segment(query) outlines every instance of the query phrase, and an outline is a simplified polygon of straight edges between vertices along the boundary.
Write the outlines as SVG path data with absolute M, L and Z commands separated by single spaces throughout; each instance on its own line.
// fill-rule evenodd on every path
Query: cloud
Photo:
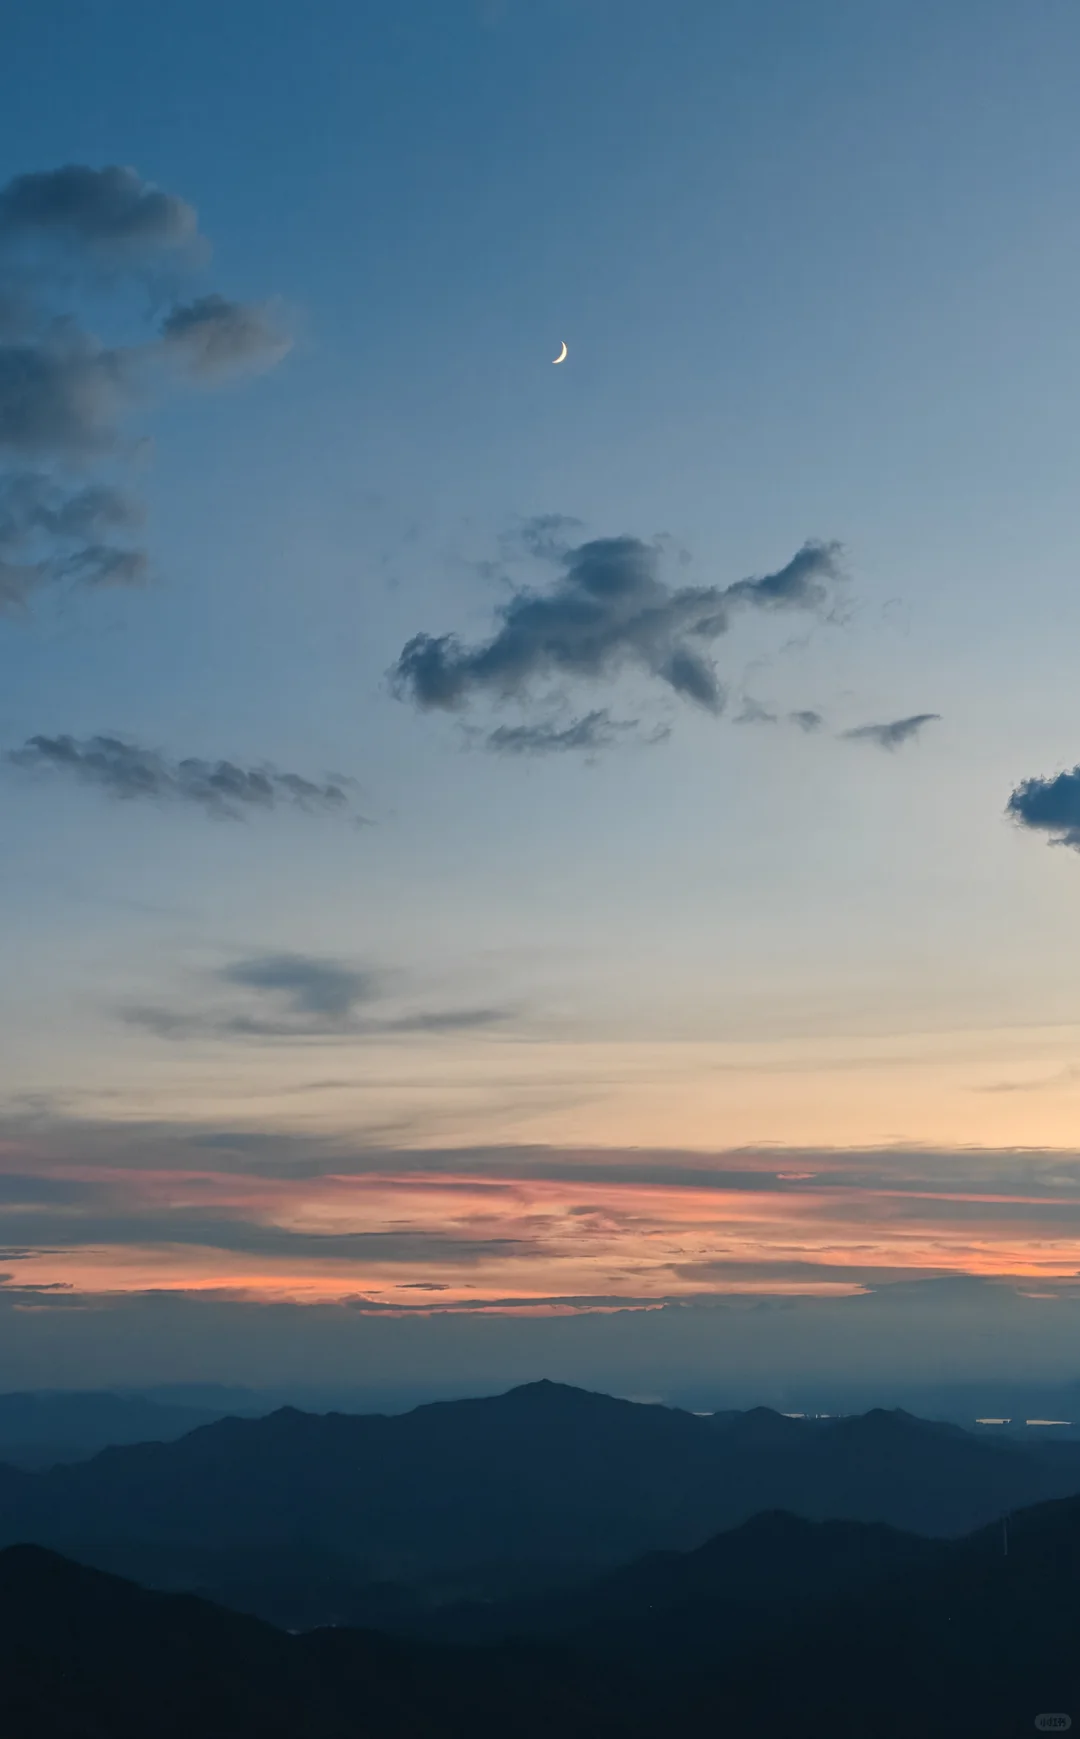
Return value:
M 1021 826 L 1046 833 L 1049 837 L 1049 843 L 1068 846 L 1080 850 L 1080 765 L 1050 778 L 1032 777 L 1022 782 L 1012 793 L 1006 806 L 1006 812 Z
M 781 716 L 750 696 L 744 696 L 742 709 L 733 722 L 737 724 L 777 724 L 781 722 Z M 805 733 L 810 734 L 820 730 L 824 723 L 823 717 L 819 712 L 810 709 L 788 712 L 783 718 L 783 722 L 796 726 Z
M 173 252 L 190 246 L 198 237 L 197 213 L 188 203 L 145 182 L 133 168 L 113 165 L 98 169 L 71 163 L 54 170 L 18 175 L 0 191 L 0 238 L 53 238 L 111 261 Z
M 721 586 L 670 588 L 660 576 L 661 547 L 629 535 L 595 540 L 558 550 L 541 530 L 539 549 L 562 569 L 562 575 L 546 593 L 518 587 L 499 611 L 499 624 L 489 640 L 471 648 L 452 635 L 417 634 L 406 644 L 391 675 L 396 693 L 422 709 L 462 710 L 483 693 L 497 701 L 530 699 L 538 683 L 555 676 L 590 683 L 611 679 L 627 666 L 641 670 L 677 695 L 715 714 L 722 710 L 726 696 L 706 648 L 727 632 L 739 609 L 821 611 L 828 601 L 830 585 L 840 578 L 840 545 L 809 542 L 777 573 Z
M 111 796 L 125 800 L 169 800 L 196 804 L 212 815 L 237 819 L 252 811 L 291 807 L 309 814 L 346 811 L 350 800 L 342 782 L 319 783 L 268 767 L 245 768 L 225 760 L 214 762 L 191 758 L 175 761 L 154 750 L 144 749 L 116 737 L 102 735 L 80 740 L 64 735 L 53 737 L 36 735 L 4 759 L 23 769 L 59 771 L 104 790 Z
M 548 561 L 560 561 L 565 558 L 572 544 L 571 534 L 583 530 L 583 522 L 572 516 L 551 513 L 531 517 L 522 522 L 519 528 L 502 540 L 505 546 L 512 548 L 517 543 L 529 554 L 537 559 Z
M 155 336 L 134 330 L 126 341 L 106 344 L 79 323 L 79 297 L 89 284 L 99 296 L 115 290 L 118 273 L 136 273 L 159 298 L 206 255 L 193 206 L 143 180 L 132 168 L 71 165 L 17 176 L 0 188 L 0 609 L 23 610 L 42 586 L 59 580 L 92 585 L 135 585 L 148 578 L 146 553 L 102 539 L 101 527 L 134 524 L 135 514 L 109 518 L 106 507 L 123 499 L 115 488 L 98 490 L 94 515 L 92 491 L 72 489 L 71 474 L 107 463 L 112 469 L 131 460 L 132 446 L 122 438 L 126 419 L 139 401 L 176 389 L 184 379 L 212 386 L 230 375 L 271 367 L 284 355 L 290 343 L 265 306 L 235 302 L 213 292 L 175 303 Z
M 836 542 L 825 543 L 812 539 L 807 542 L 783 568 L 772 574 L 738 581 L 719 595 L 732 603 L 749 603 L 758 607 L 823 610 L 829 602 L 829 583 L 840 578 L 841 546 Z
M 0 1338 L 8 1371 L 17 1345 L 33 1383 L 55 1382 L 60 1345 L 68 1347 L 67 1382 L 78 1384 L 145 1335 L 146 1371 L 158 1374 L 175 1346 L 213 1360 L 223 1356 L 215 1298 L 245 1299 L 246 1319 L 230 1358 L 253 1380 L 252 1358 L 279 1360 L 288 1323 L 316 1322 L 295 1369 L 308 1380 L 326 1357 L 344 1374 L 374 1367 L 352 1338 L 332 1353 L 342 1312 L 393 1317 L 428 1309 L 441 1315 L 427 1342 L 432 1374 L 463 1378 L 456 1316 L 483 1311 L 487 1372 L 549 1373 L 646 1393 L 692 1375 L 714 1386 L 719 1359 L 729 1385 L 741 1372 L 760 1401 L 766 1376 L 813 1385 L 828 1369 L 874 1383 L 903 1370 L 926 1381 L 927 1347 L 936 1371 L 1032 1374 L 1051 1365 L 1072 1377 L 1080 1299 L 1075 1238 L 1080 1189 L 1078 1153 L 959 1150 L 748 1150 L 711 1153 L 617 1149 L 363 1144 L 351 1116 L 333 1127 L 216 1129 L 195 1121 L 85 1120 L 25 1111 L 0 1119 L 0 1266 L 17 1277 L 0 1298 Z M 22 1307 L 41 1288 L 63 1287 L 48 1336 Z M 420 1340 L 386 1329 L 385 1367 L 409 1369 Z M 336 988 L 303 973 L 299 994 L 333 1002 Z M 561 1362 L 579 1358 L 597 1335 L 607 1349 L 596 1368 Z
M 0 452 L 22 457 L 79 460 L 109 453 L 115 445 L 117 418 L 128 401 L 130 389 L 129 360 L 120 351 L 108 349 L 66 322 L 49 331 L 39 342 L 0 345 Z
M 145 579 L 146 559 L 142 551 L 104 541 L 112 531 L 131 529 L 141 517 L 136 505 L 120 492 L 100 484 L 73 491 L 62 487 L 45 473 L 19 472 L 0 477 L 0 611 L 24 609 L 32 594 L 44 585 L 70 578 L 87 585 L 135 585 Z
M 275 324 L 266 307 L 230 301 L 218 294 L 210 294 L 174 308 L 161 325 L 161 336 L 167 352 L 198 380 L 214 382 L 232 374 L 257 372 L 275 365 L 289 350 L 291 341 Z
M 606 709 L 598 709 L 571 721 L 565 727 L 551 722 L 498 727 L 486 735 L 485 746 L 495 752 L 506 755 L 543 755 L 582 751 L 596 753 L 637 732 L 638 720 L 614 720 Z
M 870 742 L 890 752 L 917 736 L 926 724 L 939 720 L 941 716 L 935 713 L 923 713 L 906 717 L 886 723 L 869 724 L 844 731 L 841 736 L 847 740 Z
M 216 985 L 254 993 L 247 1007 L 189 1011 L 148 1005 L 129 1005 L 120 1011 L 125 1022 L 174 1041 L 207 1037 L 255 1039 L 325 1039 L 454 1032 L 488 1027 L 505 1019 L 507 1010 L 489 1007 L 407 1010 L 395 1013 L 386 1008 L 387 993 L 380 975 L 336 960 L 294 953 L 276 953 L 248 957 L 230 964 L 213 974 Z
M 281 1258 L 287 1261 L 304 1258 L 385 1264 L 470 1266 L 513 1254 L 521 1240 L 504 1237 L 475 1237 L 436 1227 L 370 1231 L 304 1231 L 210 1208 L 184 1210 L 179 1204 L 156 1212 L 151 1204 L 125 1203 L 108 1188 L 99 1190 L 100 1205 L 70 1215 L 35 1209 L 0 1211 L 0 1219 L 11 1243 L 0 1254 L 6 1262 L 109 1244 L 131 1247 L 182 1246 Z M 37 1234 L 48 1226 L 52 1246 L 44 1248 Z
M 311 1016 L 333 1027 L 347 1025 L 357 1005 L 370 1000 L 377 994 L 376 979 L 370 972 L 346 967 L 335 961 L 294 954 L 262 956 L 240 961 L 224 969 L 220 975 L 224 982 L 246 988 L 280 993 L 289 1012 L 300 1017 Z
M 740 713 L 736 716 L 733 722 L 737 724 L 770 724 L 778 722 L 778 715 L 750 696 L 745 696 Z

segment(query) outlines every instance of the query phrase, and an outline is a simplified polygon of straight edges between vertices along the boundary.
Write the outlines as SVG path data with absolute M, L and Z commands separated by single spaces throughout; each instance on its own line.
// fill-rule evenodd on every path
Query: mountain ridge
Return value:
M 930 1545 L 930 1554 L 891 1573 L 791 1605 L 766 1602 L 748 1627 L 731 1626 L 732 1601 L 703 1600 L 656 1619 L 641 1614 L 622 1630 L 621 1647 L 603 1632 L 572 1631 L 558 1638 L 455 1648 L 342 1628 L 294 1636 L 187 1595 L 155 1594 L 27 1543 L 0 1550 L 0 1731 L 16 1739 L 141 1739 L 151 1710 L 158 1739 L 351 1739 L 361 1730 L 366 1739 L 571 1739 L 660 1739 L 674 1731 L 711 1731 L 742 1739 L 763 1727 L 791 1739 L 1020 1739 L 1041 1712 L 1075 1709 L 1080 1698 L 1080 1498 L 1026 1508 L 1013 1518 L 1015 1546 L 1005 1557 L 998 1528 Z M 762 1534 L 782 1543 L 833 1535 L 835 1526 L 768 1515 L 743 1527 L 743 1547 Z M 679 1640 L 688 1622 L 700 1644 L 687 1655 Z M 852 1538 L 875 1531 L 844 1523 Z
M 1080 1491 L 1080 1447 L 989 1440 L 890 1410 L 829 1422 L 800 1422 L 761 1408 L 725 1421 L 542 1381 L 476 1400 L 432 1402 L 404 1414 L 312 1414 L 288 1406 L 263 1417 L 225 1417 L 171 1442 L 113 1447 L 84 1462 L 35 1473 L 0 1468 L 0 1545 L 28 1539 L 92 1564 L 134 1572 L 156 1587 L 198 1587 L 243 1606 L 273 1584 L 273 1614 L 289 1613 L 291 1577 L 298 1623 L 307 1625 L 343 1611 L 378 1614 L 384 1597 L 394 1610 L 522 1597 L 583 1583 L 654 1550 L 689 1551 L 762 1511 L 786 1510 L 812 1521 L 843 1518 L 938 1538 L 967 1533 L 1014 1509 Z

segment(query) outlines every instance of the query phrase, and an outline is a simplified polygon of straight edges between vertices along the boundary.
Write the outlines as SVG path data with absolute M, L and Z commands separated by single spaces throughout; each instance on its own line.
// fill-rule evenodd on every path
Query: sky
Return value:
M 576 1374 L 633 1385 L 672 1365 L 701 1375 L 806 1368 L 1007 1367 L 1070 1374 L 1080 1262 L 1080 1019 L 1074 953 L 1080 892 L 1080 723 L 1075 678 L 1080 129 L 1074 96 L 1080 17 L 1070 0 L 752 0 L 340 0 L 147 8 L 130 0 L 45 0 L 6 23 L 0 116 L 0 1381 L 269 1380 L 317 1365 L 326 1380 L 409 1367 L 417 1378 Z

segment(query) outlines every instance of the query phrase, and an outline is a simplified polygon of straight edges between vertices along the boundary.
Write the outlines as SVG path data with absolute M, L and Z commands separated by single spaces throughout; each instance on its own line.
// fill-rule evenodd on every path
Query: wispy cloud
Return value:
M 483 739 L 486 747 L 499 754 L 515 756 L 540 756 L 573 752 L 595 754 L 618 743 L 642 736 L 639 720 L 615 720 L 607 709 L 597 709 L 565 724 L 549 721 L 511 726 L 502 725 L 487 733 Z M 655 731 L 646 740 L 659 740 Z
M 40 1116 L 0 1121 L 0 1250 L 23 1284 L 102 1294 L 143 1284 L 161 1293 L 197 1285 L 246 1290 L 253 1299 L 361 1297 L 373 1310 L 413 1310 L 422 1292 L 430 1310 L 603 1310 L 775 1295 L 808 1297 L 885 1291 L 902 1281 L 905 1300 L 933 1305 L 944 1286 L 976 1297 L 979 1280 L 1032 1285 L 1077 1297 L 1076 1229 L 1080 1219 L 1080 1161 L 1075 1154 L 961 1150 L 794 1150 L 694 1153 L 528 1147 L 421 1149 L 358 1144 L 353 1136 L 218 1131 L 182 1123 L 135 1126 Z M 379 995 L 363 972 L 268 955 L 258 970 L 245 964 L 243 976 L 273 981 L 296 1017 L 340 1024 Z
M 553 513 L 533 515 L 523 520 L 511 531 L 504 534 L 500 540 L 503 551 L 512 555 L 522 550 L 538 560 L 560 563 L 564 561 L 576 540 L 576 535 L 584 529 L 583 522 L 576 517 Z
M 311 814 L 350 811 L 350 795 L 343 781 L 318 782 L 270 767 L 245 768 L 227 760 L 209 761 L 192 757 L 176 760 L 115 737 L 99 736 L 78 740 L 66 735 L 51 737 L 36 735 L 5 757 L 10 764 L 29 771 L 64 774 L 122 800 L 169 801 L 195 805 L 212 815 L 237 819 L 248 813 L 290 807 Z
M 891 752 L 915 738 L 928 723 L 938 721 L 942 715 L 934 713 L 919 713 L 884 723 L 872 723 L 846 730 L 841 734 L 845 740 L 864 741 Z
M 286 354 L 291 343 L 266 307 L 230 301 L 218 294 L 210 294 L 174 308 L 162 323 L 161 336 L 169 356 L 176 359 L 195 379 L 210 383 L 238 373 L 257 372 L 272 366 Z
M 807 709 L 780 713 L 771 709 L 751 696 L 744 696 L 741 709 L 734 719 L 733 723 L 747 725 L 772 725 L 784 723 L 795 726 L 808 735 L 820 730 L 824 723 L 823 715 L 816 711 Z
M 70 490 L 57 485 L 54 479 L 44 473 L 18 472 L 0 476 L 0 611 L 23 608 L 31 594 L 45 584 L 70 578 L 92 585 L 139 584 L 146 575 L 146 559 L 143 552 L 110 543 L 110 533 L 135 527 L 142 517 L 137 505 L 117 490 L 101 484 Z
M 507 1010 L 493 1007 L 401 1008 L 384 975 L 337 960 L 293 953 L 255 955 L 230 963 L 212 975 L 211 986 L 250 993 L 241 1006 L 222 1004 L 219 996 L 212 1007 L 183 1008 L 136 1004 L 121 1009 L 124 1021 L 166 1039 L 181 1040 L 212 1037 L 257 1040 L 325 1040 L 416 1034 L 446 1034 L 491 1026 L 507 1019 Z
M 732 722 L 741 725 L 758 725 L 775 724 L 779 722 L 779 715 L 751 696 L 744 696 L 741 709 Z

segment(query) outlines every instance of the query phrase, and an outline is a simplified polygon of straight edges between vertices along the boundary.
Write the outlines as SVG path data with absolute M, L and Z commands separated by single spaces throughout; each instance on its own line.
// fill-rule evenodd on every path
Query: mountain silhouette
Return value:
M 295 1625 L 381 1615 L 373 1584 L 400 1607 L 410 1586 L 441 1604 L 525 1594 L 587 1578 L 653 1550 L 688 1550 L 764 1511 L 786 1510 L 810 1520 L 849 1519 L 942 1538 L 968 1532 L 1015 1508 L 1080 1491 L 1080 1445 L 1028 1446 L 886 1412 L 813 1425 L 758 1410 L 726 1424 L 665 1407 L 640 1405 L 557 1384 L 536 1382 L 492 1398 L 431 1404 L 404 1415 L 312 1415 L 288 1407 L 263 1418 L 221 1419 L 172 1442 L 110 1448 L 89 1461 L 36 1473 L 0 1468 L 0 1544 L 29 1540 L 164 1586 L 194 1587 L 247 1606 L 276 1563 L 283 1568 L 269 1616 Z M 289 1610 L 287 1565 L 300 1572 L 295 1612 Z
M 1080 1499 L 1023 1510 L 1010 1518 L 1007 1555 L 1001 1523 L 955 1541 L 905 1542 L 885 1530 L 764 1516 L 677 1565 L 654 1559 L 634 1568 L 633 1613 L 607 1630 L 570 1629 L 558 1640 L 508 1640 L 497 1646 L 436 1645 L 341 1628 L 294 1636 L 189 1596 L 154 1594 L 31 1545 L 0 1550 L 0 1733 L 14 1739 L 227 1739 L 586 1739 L 665 1739 L 672 1733 L 712 1732 L 739 1739 L 764 1731 L 789 1739 L 1009 1739 L 1033 1732 L 1036 1715 L 1080 1712 Z M 736 1582 L 762 1558 L 787 1562 L 802 1585 L 793 1594 L 760 1575 L 748 1598 L 736 1599 Z M 652 1614 L 641 1606 L 647 1577 L 679 1598 L 690 1588 L 710 1590 Z M 729 1616 L 758 1602 L 751 1624 L 732 1630 Z M 689 1658 L 679 1639 L 696 1625 L 700 1648 Z M 622 1650 L 610 1639 L 624 1622 Z
M 83 1459 L 113 1445 L 174 1439 L 222 1415 L 227 1409 L 163 1403 L 138 1395 L 123 1395 L 105 1391 L 40 1392 L 25 1391 L 0 1394 L 0 1460 L 33 1469 Z
M 811 1522 L 785 1512 L 765 1512 L 689 1552 L 654 1552 L 582 1585 L 525 1598 L 427 1607 L 415 1604 L 383 1609 L 377 1622 L 402 1633 L 457 1642 L 574 1635 L 577 1644 L 604 1655 L 637 1658 L 661 1650 L 685 1664 L 713 1657 L 717 1630 L 723 1630 L 728 1644 L 774 1626 L 780 1613 L 795 1614 L 802 1605 L 870 1586 L 902 1571 L 937 1563 L 946 1552 L 946 1544 L 876 1524 L 843 1521 Z
M 34 1546 L 16 1546 L 0 1552 L 0 1730 L 6 1739 L 204 1739 L 433 1739 L 545 1739 L 558 1732 L 574 1739 L 627 1732 L 619 1691 L 570 1654 L 515 1648 L 482 1651 L 427 1648 L 357 1631 L 319 1632 L 297 1638 L 191 1597 L 152 1593 Z

